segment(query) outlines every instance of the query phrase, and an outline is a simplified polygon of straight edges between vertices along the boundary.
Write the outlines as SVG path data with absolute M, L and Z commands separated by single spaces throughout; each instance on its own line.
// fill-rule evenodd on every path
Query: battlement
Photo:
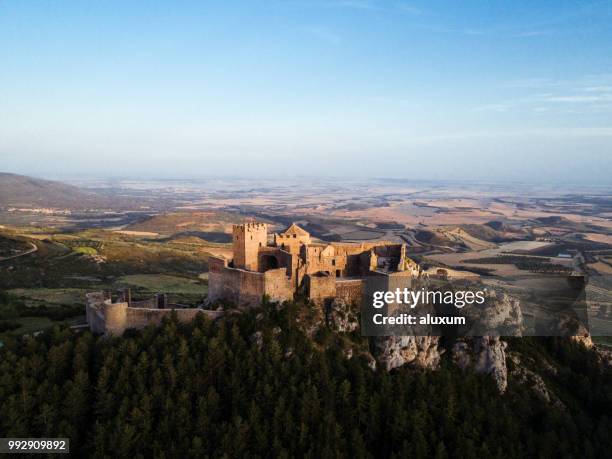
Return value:
M 233 232 L 234 234 L 238 233 L 242 233 L 262 231 L 267 231 L 267 224 L 263 223 L 255 222 L 249 222 L 242 224 L 233 224 Z

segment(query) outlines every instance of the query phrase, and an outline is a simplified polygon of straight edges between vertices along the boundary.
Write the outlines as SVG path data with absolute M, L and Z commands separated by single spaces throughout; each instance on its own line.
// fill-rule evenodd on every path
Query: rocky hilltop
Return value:
M 417 370 L 437 371 L 445 357 L 462 371 L 481 373 L 491 377 L 500 393 L 506 392 L 510 379 L 531 388 L 536 395 L 547 403 L 560 404 L 554 392 L 539 373 L 545 371 L 554 375 L 556 371 L 550 363 L 530 357 L 522 356 L 520 350 L 514 350 L 508 340 L 496 335 L 465 337 L 449 342 L 437 336 L 393 336 L 371 337 L 364 342 L 359 333 L 359 315 L 355 308 L 337 298 L 324 312 L 319 307 L 304 308 L 297 320 L 307 335 L 314 339 L 326 330 L 336 336 L 345 348 L 344 356 L 348 358 L 359 356 L 367 360 L 370 368 L 389 371 L 405 366 Z M 521 336 L 522 318 L 519 300 L 509 295 L 491 290 L 488 294 L 489 301 L 494 303 L 480 319 L 484 327 L 494 331 L 499 329 L 512 330 L 513 336 Z M 588 332 L 582 330 L 580 334 L 570 340 L 589 349 L 594 347 Z M 611 353 L 597 350 L 602 365 L 610 365 Z M 255 342 L 260 342 L 261 334 L 254 336 Z

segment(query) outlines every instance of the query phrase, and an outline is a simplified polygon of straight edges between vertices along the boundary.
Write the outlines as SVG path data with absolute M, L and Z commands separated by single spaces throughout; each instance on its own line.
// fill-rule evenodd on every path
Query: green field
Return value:
M 34 288 L 30 289 L 14 289 L 7 291 L 0 291 L 0 341 L 9 336 L 19 336 L 44 330 L 55 324 L 71 324 L 77 322 L 83 322 L 84 316 L 84 291 L 79 289 L 57 289 Z
M 98 252 L 95 248 L 86 246 L 78 246 L 73 248 L 74 252 L 90 255 L 96 255 L 99 253 Z
M 129 287 L 135 300 L 148 298 L 157 293 L 167 293 L 169 302 L 190 305 L 200 304 L 207 293 L 207 280 L 197 277 L 207 271 L 208 247 L 220 248 L 225 245 L 209 243 L 197 237 L 185 236 L 163 240 L 145 238 L 136 238 L 107 230 L 95 229 L 66 233 L 56 231 L 42 234 L 30 228 L 17 228 L 0 230 L 0 249 L 9 254 L 14 253 L 15 248 L 31 248 L 31 244 L 36 244 L 37 251 L 27 256 L 0 262 L 0 336 L 18 336 L 42 330 L 54 324 L 83 321 L 86 292 L 101 290 L 117 290 Z
M 84 303 L 86 290 L 88 289 L 66 288 L 28 288 L 8 289 L 9 294 L 24 301 L 27 306 L 36 306 L 40 304 L 55 305 L 68 305 L 80 303 Z

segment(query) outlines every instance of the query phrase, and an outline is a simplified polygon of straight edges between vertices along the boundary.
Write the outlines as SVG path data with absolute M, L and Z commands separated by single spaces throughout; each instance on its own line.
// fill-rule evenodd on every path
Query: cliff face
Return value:
M 332 330 L 340 332 L 351 332 L 359 328 L 359 323 L 358 317 L 356 311 L 342 299 L 336 298 L 333 301 L 328 310 L 328 321 Z
M 431 369 L 433 370 L 439 368 L 441 356 L 444 350 L 439 347 L 439 337 L 423 336 L 388 336 L 374 338 L 374 343 L 376 350 L 375 355 L 380 366 L 388 371 L 400 366 L 407 364 L 420 368 Z
M 433 336 L 390 336 L 374 338 L 375 356 L 380 367 L 388 371 L 404 365 L 408 365 L 417 368 L 435 370 L 439 368 L 442 354 L 446 351 L 440 346 L 440 338 Z M 504 393 L 507 388 L 506 343 L 498 337 L 477 337 L 465 339 L 456 343 L 452 350 L 452 360 L 458 367 L 467 371 L 474 371 L 490 375 L 494 380 L 500 392 Z
M 499 336 L 522 336 L 524 329 L 522 312 L 519 300 L 504 293 L 493 290 L 488 290 L 486 296 L 486 300 L 483 306 L 474 305 L 474 307 L 462 309 L 462 314 L 464 314 L 468 323 L 478 324 L 472 331 L 471 335 L 488 336 L 494 335 Z
M 574 341 L 583 344 L 586 348 L 591 349 L 594 345 L 590 334 L 583 325 L 579 325 L 576 335 L 570 338 Z
M 407 364 L 418 368 L 435 369 L 439 368 L 441 357 L 445 350 L 440 346 L 440 338 L 435 336 L 391 336 L 375 338 L 376 357 L 381 367 L 389 370 Z M 507 388 L 506 343 L 497 336 L 481 336 L 462 339 L 455 343 L 452 349 L 452 358 L 454 363 L 462 369 L 487 374 L 493 378 L 500 392 L 504 392 Z M 472 310 L 473 318 L 468 315 L 467 319 L 479 323 L 483 331 L 495 331 L 506 330 L 514 336 L 520 336 L 522 332 L 522 316 L 519 301 L 505 294 L 492 291 L 487 292 L 487 307 L 481 310 L 477 309 Z
M 500 392 L 503 393 L 507 388 L 507 379 L 508 373 L 506 363 L 506 353 L 507 343 L 503 341 L 498 337 L 486 337 L 480 337 L 468 338 L 458 342 L 453 346 L 452 353 L 453 362 L 460 368 L 464 370 L 472 370 L 477 372 L 491 375 L 495 381 Z
M 361 341 L 352 339 L 351 334 L 359 331 L 359 322 L 358 311 L 341 299 L 336 299 L 326 308 L 311 308 L 311 317 L 298 319 L 309 336 L 314 337 L 317 331 L 325 326 L 341 336 L 345 347 L 344 356 L 349 359 L 357 357 L 365 359 L 372 370 L 381 369 L 387 371 L 406 365 L 412 368 L 436 370 L 440 367 L 443 354 L 448 350 L 452 361 L 459 369 L 490 375 L 501 394 L 507 390 L 509 377 L 522 384 L 528 385 L 541 400 L 558 405 L 563 408 L 555 395 L 546 385 L 539 373 L 553 369 L 543 370 L 536 364 L 524 363 L 516 352 L 508 356 L 508 343 L 495 334 L 460 338 L 450 347 L 444 347 L 439 336 L 389 336 L 373 337 L 369 339 L 369 348 Z M 523 329 L 521 308 L 518 300 L 506 294 L 489 291 L 488 296 L 489 310 L 483 310 L 477 320 L 486 330 L 495 331 L 505 330 L 516 336 L 521 336 Z M 589 348 L 594 347 L 591 338 L 586 330 L 580 330 L 579 335 L 571 338 Z M 597 351 L 603 364 L 612 365 L 612 353 Z M 479 314 L 478 310 L 470 314 Z

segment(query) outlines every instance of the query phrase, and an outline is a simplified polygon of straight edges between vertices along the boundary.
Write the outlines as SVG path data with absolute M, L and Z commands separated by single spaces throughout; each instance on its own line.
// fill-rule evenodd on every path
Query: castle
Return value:
M 228 301 L 238 306 L 249 306 L 258 305 L 264 295 L 274 301 L 292 300 L 297 294 L 302 294 L 315 303 L 324 303 L 338 297 L 349 303 L 361 304 L 366 279 L 376 277 L 379 285 L 383 284 L 390 288 L 398 280 L 419 276 L 419 266 L 406 256 L 406 245 L 387 242 L 355 243 L 335 243 L 313 242 L 309 233 L 294 223 L 284 232 L 277 234 L 269 241 L 267 224 L 254 222 L 233 226 L 233 259 L 214 257 L 209 258 L 209 302 Z
M 293 223 L 284 233 L 275 234 L 269 242 L 267 224 L 254 222 L 233 226 L 233 258 L 213 257 L 209 258 L 209 286 L 208 303 L 232 304 L 238 307 L 249 307 L 259 305 L 265 295 L 272 301 L 292 300 L 297 295 L 303 295 L 315 304 L 325 305 L 337 297 L 349 304 L 360 304 L 367 288 L 368 281 L 375 280 L 378 289 L 391 290 L 400 285 L 405 285 L 420 274 L 419 266 L 407 257 L 405 245 L 386 242 L 360 243 L 329 243 L 313 242 L 309 233 Z M 200 313 L 212 319 L 220 317 L 224 311 L 189 307 L 168 303 L 165 295 L 157 295 L 153 298 L 137 302 L 132 301 L 130 291 L 126 289 L 115 301 L 108 292 L 93 292 L 87 294 L 86 313 L 87 322 L 92 332 L 120 336 L 126 329 L 144 327 L 151 324 L 159 324 L 166 315 L 175 314 L 179 321 L 191 321 Z

